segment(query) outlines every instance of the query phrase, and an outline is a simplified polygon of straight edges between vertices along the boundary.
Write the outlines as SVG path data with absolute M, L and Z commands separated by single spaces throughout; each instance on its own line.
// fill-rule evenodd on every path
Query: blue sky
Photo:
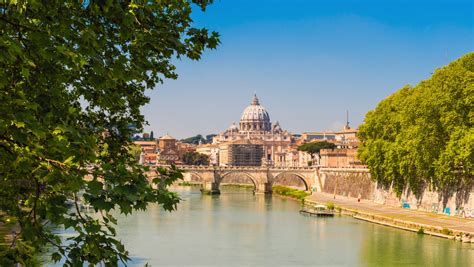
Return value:
M 195 26 L 208 28 L 220 32 L 222 44 L 215 50 L 206 51 L 201 61 L 180 60 L 176 62 L 179 80 L 167 80 L 148 94 L 152 101 L 142 109 L 150 125 L 144 129 L 154 131 L 156 137 L 168 133 L 178 138 L 182 138 L 194 135 L 216 133 L 226 129 L 233 122 L 238 122 L 243 109 L 250 104 L 252 95 L 256 92 L 262 105 L 267 109 L 273 122 L 279 121 L 282 128 L 294 133 L 340 129 L 345 121 L 345 112 L 349 110 L 351 125 L 356 127 L 363 122 L 365 114 L 376 106 L 379 101 L 407 84 L 414 85 L 430 76 L 432 71 L 469 52 L 474 51 L 474 1 L 404 1 L 365 1 L 253 0 L 217 0 L 203 13 L 197 11 L 193 16 Z

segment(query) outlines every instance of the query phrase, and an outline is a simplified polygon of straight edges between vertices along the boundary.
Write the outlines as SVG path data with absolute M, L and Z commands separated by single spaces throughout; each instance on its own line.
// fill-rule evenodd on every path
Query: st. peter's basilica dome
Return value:
M 268 113 L 264 107 L 260 105 L 259 101 L 256 95 L 254 95 L 251 105 L 245 108 L 241 117 L 240 124 L 240 131 L 249 132 L 258 132 L 271 131 L 271 125 L 270 118 Z

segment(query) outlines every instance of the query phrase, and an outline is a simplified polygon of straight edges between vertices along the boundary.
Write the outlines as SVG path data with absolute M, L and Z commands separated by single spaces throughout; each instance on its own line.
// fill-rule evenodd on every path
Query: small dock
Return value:
M 334 216 L 335 212 L 327 207 L 327 206 L 319 204 L 320 205 L 315 205 L 311 207 L 306 207 L 299 211 L 302 214 L 312 216 L 330 217 Z
M 326 217 L 330 217 L 334 216 L 334 212 L 332 211 L 327 210 L 323 211 L 318 211 L 316 210 L 312 211 L 303 209 L 299 211 L 302 214 L 311 216 Z

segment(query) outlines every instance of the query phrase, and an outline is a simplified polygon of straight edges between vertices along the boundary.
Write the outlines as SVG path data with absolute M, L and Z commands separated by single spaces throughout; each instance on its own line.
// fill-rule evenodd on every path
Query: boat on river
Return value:
M 311 216 L 323 216 L 330 217 L 334 216 L 335 212 L 332 210 L 328 209 L 328 207 L 324 205 L 318 204 L 317 205 L 311 206 L 305 206 L 302 210 L 298 211 L 302 214 L 303 214 Z

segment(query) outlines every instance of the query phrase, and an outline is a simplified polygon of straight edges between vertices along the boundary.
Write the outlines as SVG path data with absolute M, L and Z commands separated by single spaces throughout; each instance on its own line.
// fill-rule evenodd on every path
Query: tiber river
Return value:
M 332 218 L 323 218 L 309 217 L 299 214 L 300 202 L 274 196 L 254 195 L 250 189 L 223 189 L 220 196 L 201 195 L 197 187 L 181 187 L 176 189 L 183 199 L 175 212 L 167 212 L 156 206 L 150 206 L 146 212 L 139 212 L 127 217 L 119 216 L 118 235 L 130 252 L 132 260 L 127 266 L 142 266 L 146 263 L 156 266 L 187 266 L 191 265 L 208 266 L 474 266 L 474 246 L 435 237 L 418 235 L 414 233 L 357 220 L 347 216 L 336 216 Z

